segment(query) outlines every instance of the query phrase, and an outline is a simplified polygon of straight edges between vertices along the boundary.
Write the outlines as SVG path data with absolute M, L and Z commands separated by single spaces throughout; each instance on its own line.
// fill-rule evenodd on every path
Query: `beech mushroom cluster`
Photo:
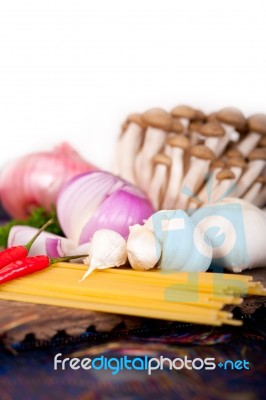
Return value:
M 185 105 L 178 105 L 168 112 L 160 108 L 153 108 L 141 114 L 133 114 L 128 117 L 122 128 L 122 132 L 117 142 L 115 157 L 114 172 L 130 182 L 138 186 L 147 193 L 155 209 L 175 209 L 192 210 L 212 202 L 217 202 L 228 196 L 242 198 L 260 207 L 266 205 L 266 114 L 255 114 L 246 119 L 240 110 L 230 107 L 225 108 L 207 115 L 201 111 Z

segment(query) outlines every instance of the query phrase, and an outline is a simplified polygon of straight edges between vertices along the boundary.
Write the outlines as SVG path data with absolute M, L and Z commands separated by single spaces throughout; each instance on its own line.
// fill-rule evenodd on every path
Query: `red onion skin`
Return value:
M 101 205 L 82 231 L 79 240 L 79 245 L 90 241 L 95 232 L 100 229 L 111 229 L 117 232 L 127 240 L 129 233 L 129 226 L 137 224 L 143 224 L 154 212 L 154 211 L 150 203 L 147 199 L 143 199 L 128 192 L 122 188 L 108 197 Z
M 93 234 L 99 229 L 112 229 L 119 233 L 125 238 L 129 235 L 129 225 L 141 224 L 153 214 L 154 210 L 150 202 L 146 196 L 141 190 L 122 179 L 110 173 L 102 171 L 98 171 L 80 175 L 74 178 L 66 184 L 59 194 L 57 202 L 57 214 L 60 225 L 67 237 L 75 242 L 81 244 L 89 242 Z
M 42 152 L 30 154 L 15 161 L 5 167 L 1 173 L 0 178 L 0 187 L 1 201 L 4 208 L 13 218 L 26 219 L 31 210 L 39 206 L 44 207 L 48 212 L 53 204 L 55 205 L 58 194 L 65 183 L 70 179 L 78 174 L 90 171 L 97 170 L 97 168 L 80 157 L 78 153 L 67 143 L 63 143 L 51 152 Z

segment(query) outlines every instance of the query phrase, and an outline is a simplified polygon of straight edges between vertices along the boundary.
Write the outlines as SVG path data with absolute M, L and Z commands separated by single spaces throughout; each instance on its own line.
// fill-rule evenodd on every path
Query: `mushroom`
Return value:
M 190 162 L 189 169 L 186 174 L 182 181 L 181 186 L 181 191 L 179 194 L 176 204 L 176 208 L 186 209 L 190 198 L 196 195 L 197 192 L 206 178 L 206 175 L 208 172 L 211 161 L 215 160 L 215 155 L 213 151 L 206 146 L 202 145 L 198 145 L 191 148 L 190 153 Z
M 257 148 L 250 152 L 250 153 L 248 157 L 250 161 L 244 174 L 243 174 L 238 182 L 236 193 L 235 195 L 238 197 L 242 197 L 242 196 L 249 188 L 259 176 L 262 172 L 266 164 L 266 148 Z
M 175 136 L 177 134 L 181 134 L 183 132 L 184 128 L 182 124 L 179 120 L 180 119 L 176 118 L 172 117 L 171 127 L 170 128 L 170 133 L 169 131 L 168 136 Z
M 163 196 L 166 189 L 169 168 L 171 167 L 171 158 L 164 154 L 158 154 L 153 158 L 153 162 L 155 166 L 155 170 L 149 189 L 148 188 L 149 197 L 152 203 L 153 207 L 157 210 L 159 209 L 162 203 Z
M 264 185 L 263 187 L 256 198 L 253 202 L 253 204 L 259 207 L 263 207 L 266 206 L 266 186 Z
M 232 157 L 227 160 L 226 164 L 229 169 L 222 170 L 217 178 L 217 179 L 219 181 L 213 191 L 212 201 L 216 201 L 223 197 L 231 196 L 236 192 L 237 188 L 237 183 L 247 165 L 246 161 L 241 157 Z
M 253 203 L 258 196 L 262 189 L 266 183 L 266 178 L 262 175 L 260 175 L 255 181 L 253 184 L 245 194 L 243 197 L 243 199 Z
M 201 134 L 200 132 L 201 128 L 204 123 L 203 121 L 191 121 L 189 125 L 188 129 L 190 133 L 190 145 L 193 146 L 200 144 L 203 144 L 204 139 Z
M 242 153 L 238 150 L 236 148 L 232 148 L 230 149 L 226 152 L 225 156 L 230 159 L 231 158 L 243 158 Z
M 145 134 L 144 142 L 142 148 L 137 157 L 135 166 L 137 181 L 140 187 L 145 191 L 149 185 L 151 180 L 153 169 L 153 165 L 152 161 L 153 157 L 161 151 L 164 146 L 167 134 L 167 130 L 168 132 L 172 126 L 172 118 L 167 112 L 162 109 L 158 108 L 154 108 L 145 112 L 142 116 L 142 120 L 147 126 Z
M 246 124 L 246 120 L 244 116 L 241 111 L 235 108 L 231 107 L 227 107 L 219 111 L 215 114 L 215 119 L 222 124 L 223 128 L 225 129 L 226 133 L 224 140 L 225 140 L 224 149 L 230 141 L 236 142 L 239 140 L 240 134 L 239 132 L 243 132 L 245 130 Z
M 177 117 L 188 132 L 189 125 L 191 121 L 204 121 L 206 117 L 205 117 L 204 113 L 199 110 L 198 110 L 186 105 L 179 105 L 172 109 L 171 113 L 173 117 Z
M 211 149 L 215 153 L 216 157 L 218 157 L 222 154 L 230 139 L 229 135 L 226 135 L 225 129 L 222 126 L 222 125 L 217 122 L 207 122 L 206 124 L 202 125 L 200 129 L 200 133 L 205 139 L 204 145 L 205 145 Z
M 184 158 L 185 152 L 189 147 L 189 139 L 182 135 L 177 135 L 174 137 L 169 137 L 167 141 L 167 146 L 171 147 L 171 160 L 172 160 L 169 178 L 167 186 L 162 204 L 162 208 L 167 209 L 173 209 L 175 205 L 179 191 L 182 180 L 184 176 Z
M 224 168 L 218 173 L 216 177 L 217 181 L 217 185 L 213 191 L 211 199 L 212 199 L 212 202 L 216 202 L 221 200 L 222 198 L 227 197 L 235 190 L 236 175 L 235 174 L 232 170 L 228 168 Z
M 197 198 L 198 198 L 197 204 L 207 203 L 211 202 L 212 196 L 213 191 L 217 185 L 219 181 L 217 178 L 218 173 L 224 168 L 225 168 L 225 161 L 221 160 L 222 159 L 217 159 L 212 162 L 210 166 L 210 170 L 209 177 L 208 175 L 206 181 L 201 189 L 197 194 Z M 192 203 L 196 200 L 192 198 L 191 201 Z
M 266 147 L 266 136 L 262 137 L 262 138 L 259 143 L 259 147 Z
M 172 155 L 172 148 L 168 143 L 168 139 L 173 138 L 177 136 L 181 136 L 179 135 L 184 132 L 184 128 L 183 126 L 177 118 L 172 118 L 172 124 L 170 130 L 167 135 L 167 138 L 164 149 L 164 154 L 168 155 L 170 158 Z
M 123 125 L 122 129 L 124 128 L 120 137 L 118 140 L 118 145 L 115 156 L 118 161 L 118 173 L 125 179 L 131 183 L 136 184 L 136 178 L 134 172 L 134 168 L 135 160 L 141 146 L 143 138 L 143 130 L 145 126 L 143 122 L 140 114 L 132 114 L 128 116 L 126 123 Z
M 256 114 L 248 118 L 248 122 L 249 132 L 247 136 L 237 145 L 237 149 L 246 157 L 254 148 L 256 148 L 262 137 L 263 135 L 265 138 L 266 132 L 266 115 L 264 114 Z
M 242 199 L 230 198 L 225 198 L 213 207 L 205 206 L 197 210 L 191 217 L 195 225 L 200 227 L 203 232 L 210 241 L 213 248 L 213 264 L 218 267 L 226 268 L 234 272 L 241 272 L 244 270 L 259 267 L 265 267 L 266 253 L 265 239 L 266 225 L 266 216 L 264 212 L 252 204 Z M 218 239 L 223 235 L 225 240 Z

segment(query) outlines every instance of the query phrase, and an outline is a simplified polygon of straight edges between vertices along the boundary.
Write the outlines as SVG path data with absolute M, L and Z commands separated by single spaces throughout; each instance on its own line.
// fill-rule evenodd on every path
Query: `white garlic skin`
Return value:
M 206 272 L 210 265 L 212 258 L 212 247 L 209 241 L 205 236 L 202 230 L 194 224 L 192 220 L 184 210 L 160 210 L 151 216 L 145 223 L 145 227 L 153 231 L 156 237 L 162 244 L 162 255 L 158 264 L 158 269 L 170 271 Z M 175 230 L 174 225 L 176 219 L 181 219 L 184 223 L 184 227 L 180 228 L 181 237 L 172 233 Z M 164 233 L 162 229 L 162 221 L 164 224 Z M 166 232 L 168 228 L 170 232 Z
M 156 238 L 153 232 L 144 226 L 143 226 L 137 224 L 129 228 L 130 232 L 127 243 L 127 254 L 129 262 L 132 268 L 136 270 L 148 270 L 154 268 L 158 262 L 161 256 L 161 244 Z
M 125 264 L 127 258 L 126 247 L 126 242 L 124 238 L 119 234 L 112 230 L 106 229 L 102 229 L 95 232 L 92 238 L 90 245 L 89 263 L 94 265 L 95 268 L 103 266 L 109 267 L 120 266 Z
M 231 205 L 237 205 L 241 206 L 240 221 L 243 221 L 243 228 L 240 224 L 241 232 L 235 232 L 235 235 L 244 235 L 237 241 L 237 252 L 226 252 L 227 248 L 213 247 L 213 256 L 216 266 L 224 268 L 236 273 L 239 273 L 247 269 L 251 269 L 261 267 L 265 267 L 266 253 L 265 239 L 266 233 L 266 214 L 260 209 L 254 205 L 242 199 L 232 198 L 225 198 L 219 202 L 214 204 L 216 210 L 212 212 L 212 207 L 206 206 L 199 209 L 192 215 L 192 220 L 198 215 L 202 215 L 202 221 L 199 225 L 205 232 L 206 228 L 206 222 L 214 226 L 217 225 L 217 216 L 218 218 L 222 215 L 222 210 L 227 208 Z M 229 218 L 228 222 L 224 224 L 223 229 L 229 247 L 237 238 L 237 236 L 234 237 L 234 230 Z M 209 237 L 211 242 L 216 238 Z
M 105 269 L 114 267 L 118 267 L 126 263 L 127 258 L 126 243 L 125 239 L 121 235 L 116 232 L 112 230 L 106 229 L 102 229 L 95 232 L 90 243 L 90 251 L 88 257 L 84 259 L 84 263 L 89 265 L 89 267 L 82 279 L 83 280 L 95 269 Z

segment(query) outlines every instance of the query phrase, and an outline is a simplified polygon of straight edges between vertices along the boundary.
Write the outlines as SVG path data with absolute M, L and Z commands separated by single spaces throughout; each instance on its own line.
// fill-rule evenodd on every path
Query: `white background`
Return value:
M 88 159 L 105 168 L 110 165 L 113 146 L 121 123 L 129 112 L 142 111 L 153 106 L 161 106 L 169 109 L 179 103 L 187 103 L 207 111 L 230 105 L 238 106 L 247 114 L 266 111 L 266 2 L 262 0 L 182 0 L 111 0 L 84 1 L 80 0 L 0 0 L 0 168 L 10 159 L 31 151 L 49 149 L 64 140 L 69 141 Z

